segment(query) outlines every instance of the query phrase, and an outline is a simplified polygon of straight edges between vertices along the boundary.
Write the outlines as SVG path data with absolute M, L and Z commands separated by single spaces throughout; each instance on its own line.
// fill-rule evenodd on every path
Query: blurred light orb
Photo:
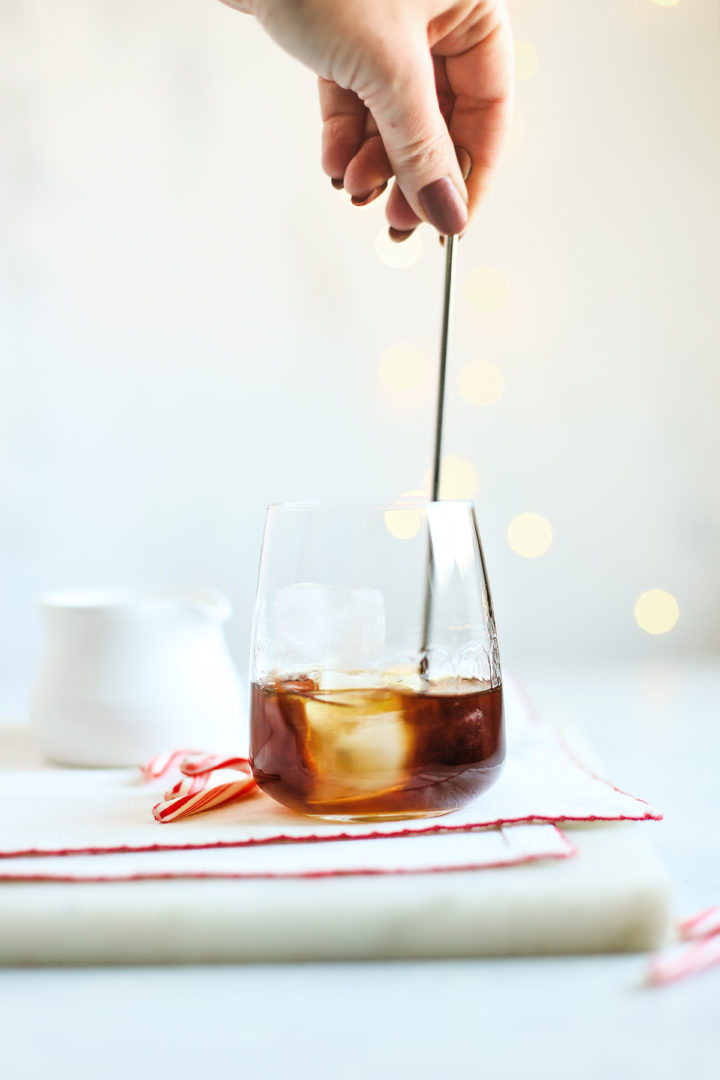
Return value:
M 399 397 L 418 390 L 427 378 L 430 367 L 429 357 L 421 348 L 408 343 L 399 343 L 388 348 L 381 357 L 379 368 L 379 376 L 384 388 Z
M 401 500 L 398 500 L 399 508 L 385 511 L 384 518 L 387 529 L 394 536 L 399 539 L 409 539 L 413 537 L 419 532 L 422 522 L 421 513 L 411 507 L 402 507 L 402 499 L 411 499 L 426 498 L 426 492 L 420 489 L 414 489 L 402 493 Z
M 533 76 L 539 67 L 539 55 L 536 48 L 530 43 L 525 41 L 515 41 L 514 45 L 515 61 L 515 76 L 516 80 L 525 80 Z
M 403 506 L 403 499 L 427 499 L 427 493 L 420 489 L 412 489 L 402 493 L 401 497 L 397 500 L 398 508 L 386 511 L 384 515 L 385 524 L 389 532 L 399 539 L 409 539 L 415 536 L 420 529 L 422 522 L 422 514 L 411 506 Z
M 474 309 L 482 313 L 490 313 L 500 311 L 507 303 L 510 296 L 510 282 L 506 275 L 501 271 L 493 267 L 481 266 L 470 271 L 463 282 L 462 293 L 467 304 Z
M 525 558 L 535 558 L 545 554 L 552 542 L 553 537 L 551 525 L 545 517 L 533 512 L 528 512 L 516 516 L 511 522 L 507 530 L 507 538 L 510 548 L 517 554 Z
M 412 538 L 419 532 L 421 525 L 421 515 L 417 510 L 408 509 L 387 510 L 384 515 L 385 524 L 389 532 L 397 538 L 403 540 Z
M 377 254 L 381 261 L 388 266 L 395 268 L 406 268 L 416 263 L 421 257 L 423 250 L 423 244 L 418 229 L 408 238 L 400 243 L 392 242 L 385 227 L 377 236 L 375 246 Z
M 461 395 L 471 404 L 479 407 L 493 405 L 500 399 L 506 388 L 505 378 L 499 366 L 489 361 L 478 360 L 467 363 L 461 370 L 458 377 L 458 384 Z
M 640 628 L 652 635 L 667 633 L 674 627 L 679 617 L 679 607 L 676 598 L 670 593 L 662 589 L 652 589 L 642 593 L 637 599 L 634 609 L 635 620 Z
M 440 499 L 461 500 L 472 499 L 478 488 L 478 477 L 476 469 L 469 460 L 457 455 L 446 455 L 441 458 L 439 489 L 439 495 Z M 426 476 L 426 491 L 431 492 L 432 475 L 429 470 Z
M 666 7 L 677 6 L 679 0 L 651 0 L 659 6 L 668 6 Z

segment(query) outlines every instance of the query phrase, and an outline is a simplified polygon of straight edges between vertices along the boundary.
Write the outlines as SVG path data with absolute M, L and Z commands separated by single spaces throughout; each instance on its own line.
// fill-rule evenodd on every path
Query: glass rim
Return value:
M 416 509 L 434 506 L 443 506 L 454 507 L 461 506 L 474 509 L 474 499 L 442 499 L 434 500 L 428 496 L 406 496 L 393 501 L 380 501 L 376 502 L 369 500 L 354 501 L 350 500 L 319 500 L 276 502 L 267 505 L 267 511 L 276 510 L 316 510 L 327 511 L 346 510 L 369 511 L 401 511 L 407 509 Z

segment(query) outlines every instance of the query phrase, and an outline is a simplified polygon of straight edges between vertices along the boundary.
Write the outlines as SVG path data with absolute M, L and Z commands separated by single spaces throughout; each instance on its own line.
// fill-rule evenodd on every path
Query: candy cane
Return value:
M 226 757 L 215 755 L 205 755 L 199 759 L 188 757 L 180 763 L 180 771 L 187 776 L 196 776 L 225 768 L 239 769 L 239 771 L 249 771 L 245 768 L 249 765 L 249 759 L 244 757 Z
M 720 932 L 720 907 L 713 907 L 704 910 L 693 916 L 681 921 L 678 925 L 678 935 L 683 940 L 690 940 L 707 937 Z
M 652 960 L 648 968 L 647 979 L 651 985 L 663 985 L 692 974 L 698 973 L 720 963 L 720 934 L 694 940 L 691 945 L 682 946 L 660 955 Z
M 193 777 L 181 777 L 163 796 L 163 800 L 170 800 L 182 795 L 193 795 L 198 793 L 206 788 L 211 775 L 208 773 Z
M 253 777 L 249 775 L 243 780 L 215 784 L 199 792 L 180 794 L 164 800 L 153 807 L 153 815 L 159 823 L 168 823 L 190 815 L 209 810 L 222 804 L 241 799 L 252 792 L 257 786 Z
M 204 752 L 188 749 L 178 749 L 168 753 L 156 756 L 145 765 L 141 767 L 141 772 L 144 778 L 149 781 L 163 776 L 174 765 L 181 759 L 187 758 L 190 755 L 196 755 Z
M 164 795 L 162 800 L 153 807 L 153 815 L 158 822 L 166 823 L 204 811 L 225 803 L 243 798 L 254 790 L 256 786 L 248 758 L 236 756 L 209 755 L 203 752 L 179 749 L 155 758 L 140 770 L 148 781 L 162 776 L 174 765 L 178 763 L 182 776 Z M 213 773 L 232 769 L 243 774 L 243 780 L 210 782 Z

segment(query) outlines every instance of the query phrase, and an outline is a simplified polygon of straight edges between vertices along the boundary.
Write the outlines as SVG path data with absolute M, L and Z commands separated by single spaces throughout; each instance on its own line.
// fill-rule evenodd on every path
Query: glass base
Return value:
M 315 813 L 308 810 L 303 811 L 304 815 L 315 819 L 339 823 L 366 823 L 392 821 L 411 820 L 443 816 L 454 811 L 456 807 L 451 808 L 422 811 L 388 812 L 350 814 Z

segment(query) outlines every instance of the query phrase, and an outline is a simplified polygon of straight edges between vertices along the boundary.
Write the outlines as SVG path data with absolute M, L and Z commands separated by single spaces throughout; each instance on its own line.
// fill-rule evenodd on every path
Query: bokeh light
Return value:
M 501 310 L 508 302 L 510 295 L 510 283 L 506 275 L 501 271 L 493 267 L 481 266 L 470 271 L 463 282 L 462 291 L 463 297 L 470 307 L 482 313 L 489 313 Z
M 488 361 L 478 360 L 467 363 L 461 370 L 458 377 L 458 382 L 460 393 L 467 401 L 476 406 L 489 406 L 495 404 L 504 393 L 506 385 L 504 376 L 500 368 L 495 364 Z
M 400 243 L 393 242 L 388 235 L 388 231 L 385 227 L 377 236 L 375 246 L 377 254 L 381 261 L 388 266 L 395 268 L 406 268 L 416 263 L 422 255 L 423 249 L 423 243 L 419 230 L 414 231 L 413 235 Z
M 666 7 L 677 6 L 679 0 L 651 0 L 659 6 L 668 6 Z
M 634 609 L 635 620 L 640 628 L 652 635 L 667 633 L 674 627 L 679 617 L 679 607 L 676 598 L 670 593 L 662 589 L 652 589 L 642 593 L 637 599 Z
M 400 508 L 386 511 L 384 515 L 385 524 L 389 532 L 398 539 L 410 539 L 417 534 L 421 526 L 421 514 L 416 510 Z
M 384 515 L 385 524 L 389 532 L 398 539 L 409 539 L 415 536 L 420 529 L 422 522 L 422 514 L 411 507 L 402 507 L 402 499 L 408 499 L 427 498 L 426 492 L 420 489 L 414 489 L 402 493 L 398 508 L 386 511 Z
M 539 56 L 537 50 L 531 43 L 524 41 L 515 41 L 514 45 L 515 59 L 515 78 L 518 80 L 525 80 L 533 76 L 539 67 Z
M 467 459 L 457 455 L 444 455 L 441 460 L 439 488 L 439 498 L 444 499 L 471 499 L 477 491 L 478 485 L 478 474 L 472 463 Z M 430 492 L 432 480 L 432 475 L 429 470 L 425 477 L 426 491 Z
M 383 386 L 395 396 L 403 397 L 419 390 L 427 378 L 430 368 L 430 359 L 422 349 L 409 343 L 398 343 L 388 348 L 381 357 L 379 368 L 379 376 Z
M 553 537 L 551 525 L 545 517 L 533 512 L 528 512 L 516 516 L 511 522 L 507 530 L 507 538 L 510 548 L 517 554 L 525 558 L 535 558 L 545 554 L 552 542 Z

